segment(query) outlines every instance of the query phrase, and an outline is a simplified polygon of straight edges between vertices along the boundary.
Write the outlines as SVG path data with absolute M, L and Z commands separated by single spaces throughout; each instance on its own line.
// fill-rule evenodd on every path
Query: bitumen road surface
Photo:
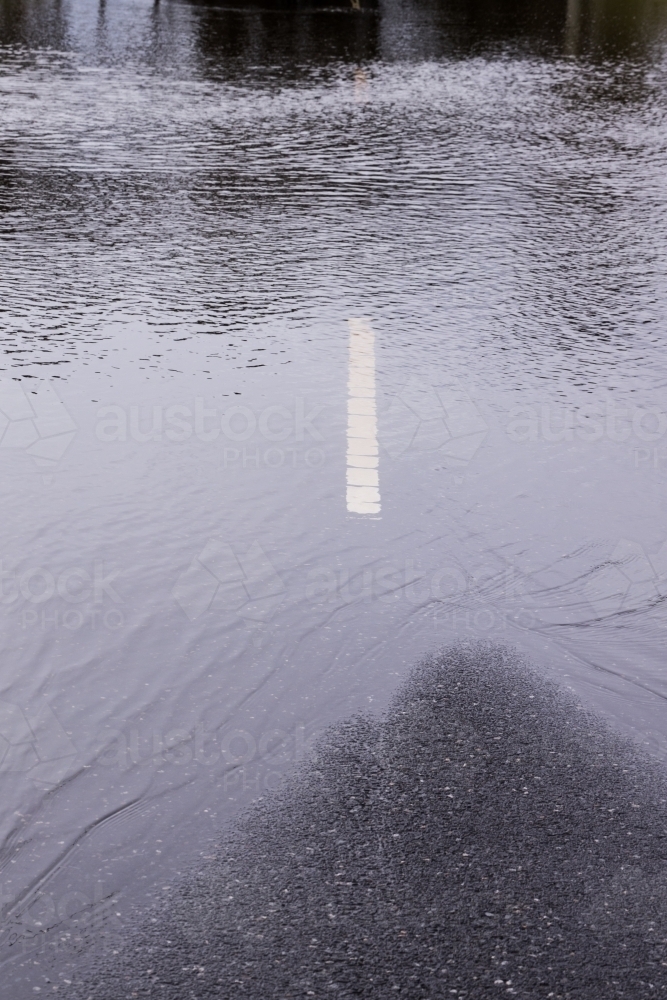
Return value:
M 659 765 L 501 647 L 473 646 L 449 650 L 418 666 L 382 718 L 354 718 L 330 731 L 312 758 L 286 788 L 256 804 L 231 833 L 124 938 L 67 988 L 67 996 L 100 1000 L 151 997 L 178 1000 L 197 998 L 343 998 L 440 997 L 605 1000 L 663 996 L 667 985 L 667 785 Z

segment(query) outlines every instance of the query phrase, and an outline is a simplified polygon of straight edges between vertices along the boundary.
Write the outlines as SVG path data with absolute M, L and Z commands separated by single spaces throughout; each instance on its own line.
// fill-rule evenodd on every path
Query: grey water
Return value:
M 512 647 L 660 760 L 667 755 L 665 653 L 667 578 L 667 115 L 666 4 L 657 0 L 551 0 L 547 3 L 381 0 L 376 4 L 202 4 L 167 0 L 0 0 L 0 290 L 1 637 L 0 736 L 0 996 L 14 999 L 51 991 L 55 972 L 118 930 L 197 857 L 246 804 L 280 784 L 327 726 L 360 710 L 382 711 L 416 659 L 453 642 L 486 639 Z

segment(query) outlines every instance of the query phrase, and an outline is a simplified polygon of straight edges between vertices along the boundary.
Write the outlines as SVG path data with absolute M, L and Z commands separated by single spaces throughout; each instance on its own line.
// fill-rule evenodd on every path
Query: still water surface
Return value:
M 667 80 L 662 2 L 529 4 L 381 3 L 379 7 L 225 7 L 179 3 L 0 0 L 1 485 L 0 885 L 4 918 L 0 935 L 1 997 L 31 996 L 71 960 L 71 942 L 89 927 L 84 949 L 182 871 L 244 804 L 279 783 L 327 724 L 359 710 L 380 710 L 419 655 L 454 641 L 483 639 L 509 644 L 655 753 L 667 755 L 667 683 L 664 648 L 667 588 Z

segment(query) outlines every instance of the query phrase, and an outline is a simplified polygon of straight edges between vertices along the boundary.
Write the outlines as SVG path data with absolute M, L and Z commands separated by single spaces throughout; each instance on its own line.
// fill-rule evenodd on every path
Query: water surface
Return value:
M 420 654 L 464 638 L 507 642 L 658 756 L 665 756 L 664 608 L 667 594 L 666 101 L 663 3 L 435 4 L 217 6 L 210 3 L 0 2 L 1 422 L 2 689 L 0 693 L 2 994 L 15 1000 L 51 988 L 76 947 L 88 948 L 189 864 L 244 803 L 277 785 L 326 725 L 364 707 L 380 711 Z

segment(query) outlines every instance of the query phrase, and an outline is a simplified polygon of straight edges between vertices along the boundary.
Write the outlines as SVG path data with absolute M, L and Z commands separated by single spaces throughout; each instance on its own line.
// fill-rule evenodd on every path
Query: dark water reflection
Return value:
M 0 6 L 0 28 L 4 44 L 69 49 L 92 46 L 101 60 L 137 53 L 148 65 L 182 52 L 183 38 L 179 36 L 187 23 L 201 68 L 212 73 L 233 72 L 233 68 L 251 61 L 261 75 L 273 64 L 297 71 L 302 65 L 379 58 L 385 60 L 500 54 L 584 55 L 595 60 L 649 57 L 664 33 L 667 17 L 663 0 L 546 0 L 538 5 L 526 0 L 448 0 L 299 0 L 269 0 L 229 5 L 196 1 L 147 3 L 141 10 L 141 29 L 137 32 L 136 6 L 126 3 L 90 3 L 82 18 L 78 3 L 54 3 L 50 0 L 4 0 Z M 117 34 L 131 22 L 129 34 Z
M 666 110 L 663 2 L 409 3 L 216 5 L 125 0 L 0 0 L 0 318 L 3 352 L 0 368 L 0 617 L 3 655 L 0 676 L 1 996 L 17 1000 L 65 973 L 73 945 L 95 948 L 248 801 L 290 771 L 322 726 L 360 708 L 381 708 L 417 655 L 447 642 L 484 637 L 512 643 L 658 755 L 667 752 L 664 663 L 667 587 Z
M 270 59 L 284 66 L 293 60 L 321 62 L 336 59 L 424 59 L 497 53 L 516 54 L 585 55 L 598 59 L 633 57 L 638 58 L 649 53 L 665 29 L 666 17 L 662 0 L 644 0 L 643 4 L 620 0 L 546 0 L 538 5 L 526 0 L 488 0 L 481 2 L 422 0 L 413 3 L 390 0 L 386 2 L 360 2 L 358 12 L 353 2 L 291 2 L 287 0 L 243 5 L 226 11 L 217 4 L 200 4 L 193 0 L 194 7 L 207 9 L 199 21 L 199 42 L 202 52 L 219 68 L 221 55 L 234 61 L 244 54 L 248 58 Z

